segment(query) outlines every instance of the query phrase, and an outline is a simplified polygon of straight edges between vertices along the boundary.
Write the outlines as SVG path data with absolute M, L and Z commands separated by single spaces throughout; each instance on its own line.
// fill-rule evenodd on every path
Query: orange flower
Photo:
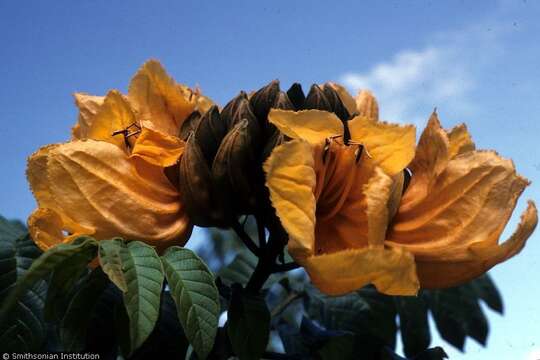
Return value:
M 91 235 L 99 239 L 121 236 L 127 239 L 144 241 L 159 248 L 185 243 L 191 232 L 192 226 L 179 199 L 178 191 L 165 176 L 164 168 L 176 164 L 183 151 L 184 143 L 177 136 L 184 120 L 197 107 L 207 106 L 207 100 L 171 79 L 157 61 L 149 61 L 140 69 L 131 82 L 127 97 L 114 89 L 104 97 L 76 94 L 75 99 L 80 111 L 78 122 L 73 129 L 73 139 L 66 143 L 45 146 L 31 156 L 28 163 L 27 176 L 39 208 L 28 218 L 29 230 L 35 242 L 44 250 L 83 234 Z
M 447 132 L 441 128 L 437 115 L 433 113 L 420 139 L 415 156 L 409 167 L 413 175 L 410 183 L 401 199 L 398 210 L 389 229 L 385 243 L 388 247 L 406 249 L 414 254 L 421 286 L 427 288 L 443 288 L 461 284 L 484 273 L 494 266 L 518 253 L 537 225 L 537 211 L 534 203 L 530 200 L 515 233 L 506 241 L 499 245 L 498 241 L 516 205 L 518 199 L 529 181 L 516 173 L 513 161 L 502 158 L 495 151 L 477 151 L 465 126 L 460 125 Z
M 277 147 L 264 165 L 272 203 L 289 237 L 288 249 L 294 259 L 306 269 L 315 285 L 328 294 L 342 294 L 372 282 L 381 292 L 393 295 L 414 295 L 420 287 L 444 287 L 458 284 L 479 275 L 518 252 L 536 225 L 537 220 L 536 209 L 531 201 L 517 231 L 508 242 L 498 246 L 497 241 L 527 181 L 516 174 L 513 164 L 492 152 L 476 152 L 464 125 L 448 133 L 441 129 L 434 114 L 415 151 L 414 127 L 391 124 L 378 121 L 378 105 L 369 92 L 362 92 L 354 100 L 340 85 L 328 84 L 336 90 L 350 113 L 358 114 L 346 123 L 351 137 L 351 141 L 343 140 L 344 125 L 333 113 L 315 110 L 297 112 L 272 110 L 268 119 L 292 140 Z M 404 170 L 409 164 L 413 175 L 410 183 L 401 199 L 404 182 Z

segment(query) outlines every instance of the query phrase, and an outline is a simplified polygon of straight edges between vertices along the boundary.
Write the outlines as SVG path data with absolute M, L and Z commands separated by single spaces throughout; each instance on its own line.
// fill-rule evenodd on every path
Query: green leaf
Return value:
M 19 297 L 11 310 L 0 324 L 0 342 L 3 352 L 35 352 L 43 350 L 46 334 L 45 324 L 43 318 L 43 305 L 47 287 L 45 281 L 39 281 Z M 35 258 L 39 257 L 41 253 L 27 234 L 25 229 L 20 222 L 9 221 L 0 216 L 0 309 L 8 298 L 9 293 L 15 288 L 16 282 L 28 269 Z
M 176 306 L 169 292 L 163 292 L 162 297 L 159 319 L 153 332 L 147 340 L 132 356 L 129 360 L 143 360 L 152 358 L 157 359 L 185 359 L 186 354 L 189 344 L 178 319 Z
M 252 294 L 244 290 L 238 285 L 234 286 L 230 306 L 228 312 L 228 324 L 227 331 L 234 352 L 240 360 L 253 360 L 260 359 L 266 348 L 268 343 L 270 330 L 270 322 L 271 318 L 270 313 L 263 297 L 259 294 Z
M 503 313 L 503 303 L 502 298 L 499 292 L 491 278 L 488 274 L 484 274 L 486 275 L 481 276 L 474 280 L 469 283 L 479 298 L 483 300 L 491 309 L 501 314 Z
M 421 297 L 417 297 L 395 296 L 394 300 L 399 317 L 401 337 L 403 344 L 404 352 L 406 356 L 413 356 L 420 353 L 428 348 L 431 341 L 431 337 L 428 320 L 428 310 L 427 306 Z
M 377 337 L 393 348 L 395 344 L 397 329 L 395 319 L 396 313 L 395 306 L 391 297 L 379 293 L 372 287 L 366 287 L 354 292 L 339 297 L 329 296 L 321 293 L 313 285 L 309 284 L 305 288 L 307 296 L 305 304 L 308 313 L 311 318 L 317 321 L 326 328 L 330 330 L 341 330 L 350 332 L 359 335 L 367 335 Z
M 203 360 L 208 355 L 213 346 L 218 325 L 219 311 L 219 295 L 214 282 L 214 277 L 204 262 L 191 250 L 175 246 L 168 249 L 166 253 L 161 257 L 172 296 L 176 304 L 179 319 L 187 338 L 199 357 Z
M 79 287 L 69 303 L 69 304 L 60 325 L 60 337 L 65 351 L 70 352 L 81 352 L 85 349 L 87 330 L 99 300 L 109 283 L 107 276 L 103 272 L 99 267 L 94 269 L 83 284 Z
M 228 265 L 224 267 L 219 271 L 218 276 L 222 279 L 223 283 L 229 286 L 235 283 L 245 286 L 248 282 L 257 264 L 258 258 L 249 251 L 241 250 L 238 253 L 232 262 Z M 263 287 L 265 289 L 270 287 L 286 275 L 285 273 L 277 273 L 271 275 L 265 283 Z
M 61 320 L 70 301 L 70 295 L 73 291 L 77 282 L 88 272 L 88 263 L 94 258 L 93 254 L 81 252 L 64 261 L 61 267 L 54 269 L 49 283 L 44 311 L 44 316 L 47 321 L 52 321 Z
M 119 238 L 109 240 L 100 242 L 99 251 L 99 260 L 102 268 L 109 278 L 118 288 L 124 292 L 128 290 L 127 284 L 122 267 L 122 259 L 120 253 L 124 250 L 123 240 Z
M 42 279 L 57 267 L 61 267 L 68 260 L 76 256 L 80 256 L 85 253 L 86 258 L 91 259 L 95 256 L 97 248 L 97 243 L 95 239 L 88 237 L 81 237 L 76 239 L 71 244 L 61 244 L 54 247 L 44 253 L 34 261 L 28 270 L 17 282 L 15 287 L 8 295 L 0 310 L 0 323 L 2 323 L 4 318 L 13 308 L 22 295 L 27 291 L 35 284 Z
M 398 355 L 391 350 L 387 348 L 383 349 L 381 354 L 378 358 L 381 360 L 408 360 L 406 359 L 415 360 L 442 360 L 448 358 L 447 354 L 444 351 L 441 347 L 435 347 L 433 348 L 427 349 L 423 351 L 418 355 L 411 358 L 405 358 Z
M 154 328 L 159 315 L 160 300 L 164 277 L 161 262 L 154 248 L 138 241 L 126 242 L 118 239 L 100 241 L 100 262 L 105 272 L 109 277 L 123 292 L 124 302 L 129 319 L 130 338 L 129 355 L 143 344 Z
M 487 320 L 478 302 L 475 291 L 468 285 L 441 290 L 433 290 L 429 292 L 428 301 L 437 328 L 443 339 L 463 351 L 464 344 L 466 336 L 469 335 L 481 344 L 485 345 L 488 332 L 488 325 Z

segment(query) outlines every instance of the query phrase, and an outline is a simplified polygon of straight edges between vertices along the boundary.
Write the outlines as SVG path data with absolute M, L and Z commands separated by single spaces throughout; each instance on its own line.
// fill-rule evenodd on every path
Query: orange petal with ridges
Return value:
M 148 128 L 143 128 L 140 135 L 137 139 L 130 155 L 132 158 L 137 157 L 143 159 L 149 163 L 163 168 L 176 164 L 184 150 L 185 143 L 177 137 L 164 134 Z
M 306 142 L 299 140 L 293 140 L 276 147 L 263 166 L 266 176 L 266 185 L 270 192 L 270 199 L 283 226 L 289 235 L 288 250 L 293 256 L 307 256 L 313 253 L 315 225 L 315 198 L 314 194 L 315 182 L 314 160 L 312 147 Z
M 72 221 L 70 218 L 63 217 L 52 209 L 44 208 L 37 208 L 31 215 L 28 220 L 28 226 L 29 232 L 33 240 L 40 249 L 45 251 L 54 246 L 63 243 L 68 243 L 77 237 L 83 235 L 91 235 L 96 231 L 93 229 L 85 228 Z
M 137 112 L 137 116 L 142 126 L 176 137 L 183 122 L 187 117 L 196 108 L 196 94 L 185 86 L 176 83 L 166 72 L 159 62 L 155 60 L 150 60 L 144 64 L 133 78 L 129 86 L 128 97 L 133 106 Z
M 392 124 L 373 120 L 364 116 L 357 116 L 348 122 L 349 129 L 351 134 L 351 139 L 356 142 L 363 144 L 369 153 L 374 159 L 377 165 L 390 175 L 395 175 L 404 169 L 411 161 L 414 157 L 415 153 L 416 131 L 414 125 L 404 125 Z
M 519 253 L 534 230 L 538 221 L 537 211 L 534 203 L 530 202 L 527 209 L 522 215 L 517 229 L 511 237 L 503 243 L 499 245 L 495 245 L 484 242 L 473 244 L 468 248 L 473 258 L 475 259 L 467 261 L 429 261 L 417 260 L 417 270 L 421 285 L 425 288 L 444 288 L 458 285 L 471 280 L 484 273 L 494 266 L 510 258 Z
M 162 171 L 148 171 L 153 177 L 142 176 L 135 165 L 119 147 L 103 141 L 85 140 L 55 146 L 46 153 L 46 159 L 41 155 L 30 158 L 28 166 L 29 180 L 40 207 L 46 207 L 58 213 L 62 219 L 68 218 L 82 227 L 95 230 L 95 238 L 100 239 L 121 236 L 130 240 L 141 240 L 156 246 L 183 245 L 191 233 L 191 225 L 179 201 L 179 195 L 175 189 L 167 180 Z M 42 196 L 42 189 L 46 189 L 50 196 Z M 146 164 L 147 168 L 159 168 Z M 40 172 L 41 176 L 34 175 Z
M 344 131 L 342 122 L 334 113 L 318 110 L 305 110 L 296 112 L 292 111 L 277 109 L 272 109 L 268 116 L 269 121 L 277 127 L 282 133 L 291 138 L 296 139 L 302 139 L 312 144 L 318 144 L 327 138 L 338 135 L 342 136 Z
M 300 262 L 308 273 L 312 282 L 323 292 L 330 295 L 341 295 L 360 288 L 370 283 L 374 284 L 380 292 L 390 295 L 416 295 L 419 288 L 418 280 L 416 275 L 414 259 L 411 254 L 400 249 L 387 249 L 380 247 L 376 248 L 366 248 L 340 251 L 335 253 L 309 257 Z

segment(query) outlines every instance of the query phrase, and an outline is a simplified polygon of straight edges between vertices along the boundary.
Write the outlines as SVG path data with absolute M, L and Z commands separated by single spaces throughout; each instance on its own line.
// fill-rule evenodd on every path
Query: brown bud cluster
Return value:
M 286 92 L 281 91 L 278 80 L 271 83 L 250 95 L 242 91 L 220 111 L 216 105 L 203 114 L 196 111 L 183 123 L 179 136 L 187 143 L 179 165 L 178 184 L 183 203 L 194 224 L 200 226 L 228 227 L 239 215 L 265 213 L 270 207 L 267 190 L 264 185 L 263 163 L 275 146 L 286 140 L 276 127 L 268 121 L 268 114 L 272 108 L 288 110 L 319 109 L 333 112 L 346 123 L 350 115 L 337 94 L 330 86 L 313 85 L 306 97 L 300 85 L 296 83 Z

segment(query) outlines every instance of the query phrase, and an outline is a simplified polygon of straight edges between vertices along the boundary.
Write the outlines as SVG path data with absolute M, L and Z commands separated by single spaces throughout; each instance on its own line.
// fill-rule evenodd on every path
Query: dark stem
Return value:
M 273 272 L 274 267 L 276 264 L 276 259 L 283 250 L 287 242 L 286 234 L 282 231 L 274 231 L 270 230 L 270 236 L 265 250 L 261 255 L 254 271 L 246 286 L 246 290 L 254 293 L 258 293 L 268 278 Z
M 250 251 L 254 254 L 259 257 L 260 255 L 260 250 L 250 237 L 245 231 L 242 225 L 239 224 L 238 221 L 234 221 L 231 226 L 237 235 L 243 242 Z
M 256 215 L 255 217 L 257 226 L 258 234 L 259 248 L 263 250 L 266 246 L 266 237 L 265 228 L 262 219 L 260 215 Z
M 283 272 L 284 272 L 296 269 L 300 267 L 300 265 L 294 262 L 288 262 L 290 263 L 282 264 L 276 264 L 273 266 L 272 273 Z

